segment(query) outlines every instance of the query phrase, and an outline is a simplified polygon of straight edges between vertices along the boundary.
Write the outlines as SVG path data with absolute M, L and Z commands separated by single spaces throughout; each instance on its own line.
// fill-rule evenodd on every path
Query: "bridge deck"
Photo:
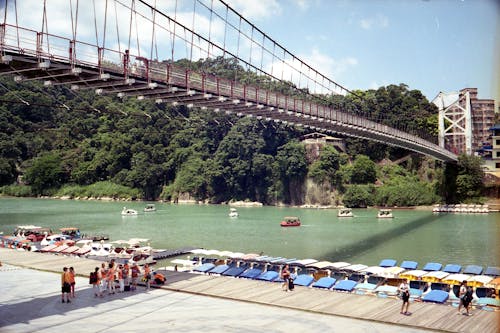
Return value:
M 167 272 L 167 285 L 161 288 L 170 290 L 248 302 L 288 308 L 328 315 L 335 315 L 393 324 L 451 332 L 498 332 L 500 328 L 500 312 L 492 312 L 481 310 L 473 310 L 473 316 L 469 317 L 458 315 L 456 308 L 450 306 L 426 303 L 414 302 L 410 305 L 411 316 L 404 316 L 399 313 L 401 304 L 399 300 L 391 298 L 381 298 L 320 290 L 297 286 L 293 292 L 283 292 L 279 284 L 234 278 L 194 274 L 182 272 Z M 101 265 L 99 261 L 65 256 L 17 251 L 0 248 L 0 257 L 2 261 L 10 264 L 47 271 L 59 272 L 63 266 L 73 266 L 77 272 L 91 272 L 95 266 Z

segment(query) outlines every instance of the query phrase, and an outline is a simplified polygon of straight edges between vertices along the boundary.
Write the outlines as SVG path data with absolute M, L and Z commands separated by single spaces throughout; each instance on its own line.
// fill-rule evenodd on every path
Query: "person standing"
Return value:
M 131 277 L 132 283 L 131 290 L 136 290 L 137 284 L 137 280 L 140 273 L 140 269 L 136 263 L 133 263 L 132 267 L 131 268 Z
M 70 281 L 69 275 L 67 266 L 63 268 L 63 272 L 61 275 L 61 299 L 62 303 L 71 303 L 69 295 L 71 290 Z
M 70 267 L 68 272 L 69 276 L 70 286 L 70 291 L 71 289 L 70 296 L 73 298 L 77 297 L 75 295 L 75 272 L 73 267 Z
M 144 269 L 144 275 L 143 277 L 145 281 L 146 287 L 147 291 L 148 290 L 150 289 L 151 271 L 148 264 L 145 264 Z
M 118 267 L 117 271 L 119 286 L 119 290 L 120 292 L 124 292 L 124 283 L 123 270 L 123 266 L 120 264 Z
M 284 281 L 282 285 L 282 290 L 287 291 L 289 290 L 289 280 L 291 275 L 288 264 L 286 264 L 283 269 L 281 275 L 281 276 Z
M 108 295 L 115 294 L 115 271 L 114 262 L 110 262 L 108 268 L 107 277 L 108 291 Z
M 462 306 L 466 306 L 464 304 L 464 298 L 466 294 L 467 290 L 467 281 L 465 280 L 461 283 L 459 291 L 459 296 L 458 294 L 459 299 L 458 314 L 461 314 L 461 310 Z
M 90 275 L 90 284 L 92 284 L 93 289 L 95 297 L 102 296 L 100 286 L 101 279 L 100 276 L 99 267 L 95 267 L 95 271 Z
M 99 276 L 100 282 L 100 296 L 103 297 L 105 290 L 106 292 L 107 286 L 107 277 L 108 271 L 106 267 L 106 264 L 103 262 L 101 265 L 100 274 L 100 278 Z
M 125 263 L 123 266 L 123 272 L 124 286 L 127 287 L 127 290 L 130 290 L 130 283 L 129 279 L 130 269 L 128 263 Z
M 403 302 L 400 313 L 405 315 L 409 315 L 408 309 L 409 307 L 410 289 L 408 284 L 408 280 L 404 280 L 399 287 L 399 292 L 401 293 L 401 297 L 403 301 Z

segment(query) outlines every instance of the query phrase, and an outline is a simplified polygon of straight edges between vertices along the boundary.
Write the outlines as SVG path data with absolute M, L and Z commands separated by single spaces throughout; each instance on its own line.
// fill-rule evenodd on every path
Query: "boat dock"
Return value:
M 167 284 L 161 287 L 166 290 L 204 296 L 209 296 L 223 299 L 290 309 L 325 315 L 330 315 L 348 318 L 367 320 L 380 323 L 399 325 L 409 328 L 425 329 L 448 332 L 478 332 L 487 333 L 500 331 L 500 311 L 473 310 L 470 317 L 457 315 L 457 309 L 451 306 L 430 303 L 414 302 L 410 304 L 411 316 L 400 315 L 401 302 L 399 299 L 360 295 L 322 290 L 298 286 L 291 292 L 283 292 L 279 283 L 267 282 L 228 277 L 169 271 L 161 272 L 166 275 Z M 22 251 L 0 248 L 0 256 L 2 263 L 44 271 L 60 273 L 64 266 L 73 266 L 80 277 L 88 277 L 88 273 L 101 264 L 101 261 L 75 257 Z M 29 284 L 25 284 L 24 289 L 29 288 Z

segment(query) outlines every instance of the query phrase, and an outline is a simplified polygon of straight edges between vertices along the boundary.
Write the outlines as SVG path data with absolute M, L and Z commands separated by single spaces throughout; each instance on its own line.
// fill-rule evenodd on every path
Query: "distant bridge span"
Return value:
M 47 86 L 58 85 L 68 85 L 72 90 L 89 89 L 100 95 L 112 95 L 142 99 L 153 99 L 158 103 L 168 103 L 229 113 L 309 128 L 315 131 L 340 134 L 353 137 L 371 140 L 417 152 L 447 162 L 457 161 L 457 156 L 433 143 L 419 137 L 391 127 L 299 97 L 294 97 L 207 74 L 194 72 L 189 69 L 180 67 L 169 61 L 160 62 L 131 54 L 129 50 L 115 50 L 70 38 L 50 34 L 4 23 L 0 27 L 0 75 L 12 75 L 17 82 L 40 80 Z

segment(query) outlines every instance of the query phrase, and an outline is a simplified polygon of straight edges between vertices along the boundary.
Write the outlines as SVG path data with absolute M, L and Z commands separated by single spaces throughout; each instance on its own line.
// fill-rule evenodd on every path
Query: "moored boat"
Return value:
M 283 221 L 281 221 L 280 226 L 283 227 L 296 227 L 301 225 L 301 222 L 299 218 L 297 217 L 285 217 Z

